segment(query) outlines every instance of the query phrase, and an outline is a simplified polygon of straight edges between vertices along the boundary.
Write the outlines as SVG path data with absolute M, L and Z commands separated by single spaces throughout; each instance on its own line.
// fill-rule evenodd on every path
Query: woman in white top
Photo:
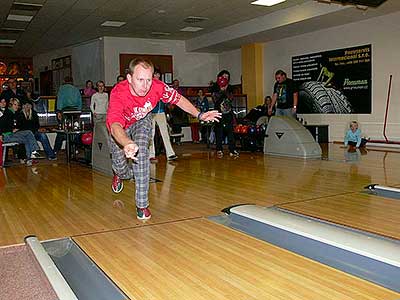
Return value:
M 105 91 L 105 86 L 104 82 L 100 80 L 96 84 L 98 90 L 99 91 L 92 95 L 91 99 L 91 103 L 90 107 L 94 117 L 94 123 L 101 122 L 105 122 L 108 106 L 109 100 L 108 95 Z

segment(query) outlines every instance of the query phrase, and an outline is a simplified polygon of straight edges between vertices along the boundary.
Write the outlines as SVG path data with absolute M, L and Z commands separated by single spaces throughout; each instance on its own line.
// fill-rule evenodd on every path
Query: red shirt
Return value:
M 129 89 L 129 84 L 127 80 L 125 80 L 116 85 L 111 91 L 110 100 L 107 112 L 106 123 L 107 127 L 110 131 L 111 124 L 118 123 L 125 129 L 127 128 L 137 121 L 145 117 L 157 104 L 161 100 L 165 103 L 177 104 L 182 96 L 178 92 L 157 79 L 153 79 L 151 87 L 147 95 L 143 97 L 132 95 Z

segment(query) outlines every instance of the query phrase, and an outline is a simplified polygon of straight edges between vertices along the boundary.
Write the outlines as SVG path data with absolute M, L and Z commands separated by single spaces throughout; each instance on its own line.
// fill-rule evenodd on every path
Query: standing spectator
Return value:
M 184 94 L 184 90 L 180 87 L 180 83 L 178 79 L 174 79 L 172 84 L 172 88 L 176 90 L 179 94 L 183 95 Z
M 191 129 L 191 135 L 193 143 L 198 143 L 200 142 L 199 131 L 199 120 L 195 117 L 189 116 L 189 121 Z M 196 107 L 196 102 L 195 101 L 194 105 L 197 109 L 198 107 L 197 105 Z
M 125 80 L 125 76 L 121 75 L 118 75 L 116 79 L 116 83 L 114 84 L 112 88 L 113 88 L 119 83 Z
M 232 108 L 232 88 L 229 84 L 230 78 L 230 73 L 226 70 L 222 70 L 218 75 L 216 84 L 213 85 L 212 91 L 215 109 L 223 115 L 220 122 L 215 124 L 214 128 L 215 132 L 216 140 L 217 156 L 222 159 L 223 155 L 223 149 L 222 142 L 225 135 L 228 139 L 229 151 L 231 157 L 237 157 L 240 155 L 236 149 L 233 131 L 234 116 Z
M 285 72 L 281 70 L 277 70 L 275 76 L 276 82 L 274 86 L 271 106 L 268 111 L 268 115 L 272 115 L 272 108 L 277 102 L 276 116 L 288 116 L 296 118 L 298 101 L 298 89 L 296 83 L 292 79 L 288 78 Z
M 83 91 L 83 95 L 89 97 L 91 97 L 94 93 L 95 95 L 96 91 L 93 87 L 93 82 L 91 80 L 87 80 L 86 83 L 85 89 Z
M 173 104 L 169 104 L 167 108 L 170 116 L 170 121 L 169 119 L 172 128 L 172 132 L 175 133 L 181 133 L 182 129 L 183 126 L 187 126 L 188 122 L 188 117 L 186 113 L 181 109 L 177 106 Z M 175 90 L 181 95 L 185 94 L 183 89 L 180 87 L 180 83 L 178 79 L 174 79 L 171 87 Z
M 57 116 L 59 122 L 62 122 L 62 111 L 67 110 L 82 110 L 82 100 L 81 95 L 78 89 L 73 84 L 73 78 L 67 75 L 64 79 L 64 83 L 59 89 L 57 96 L 57 111 L 58 109 Z M 63 141 L 66 139 L 66 135 L 64 133 L 58 132 L 56 136 L 54 147 L 54 152 L 58 153 L 62 146 Z
M 18 113 L 17 118 L 17 126 L 19 130 L 30 130 L 33 134 L 36 140 L 41 143 L 46 154 L 46 157 L 50 160 L 56 160 L 56 156 L 51 146 L 47 136 L 44 129 L 40 129 L 39 118 L 37 113 L 32 107 L 32 103 L 28 101 L 22 106 L 22 110 Z
M 195 101 L 195 105 L 199 108 L 201 112 L 207 112 L 209 109 L 209 104 L 208 99 L 204 94 L 203 90 L 199 88 L 198 95 Z
M 108 95 L 105 91 L 105 83 L 101 80 L 96 83 L 96 84 L 98 91 L 92 95 L 91 100 L 90 108 L 93 114 L 94 118 L 94 123 L 101 122 L 105 122 L 109 99 Z
M 201 89 L 199 89 L 197 98 L 195 101 L 195 106 L 199 108 L 201 112 L 205 112 L 209 111 L 209 104 L 208 99 L 204 94 L 203 90 Z M 201 141 L 203 142 L 207 142 L 207 125 L 204 125 L 204 123 L 200 122 L 201 127 L 200 125 Z
M 117 84 L 125 80 L 125 76 L 121 75 L 119 75 L 117 76 L 117 80 L 116 84 Z
M 82 100 L 81 95 L 78 88 L 76 88 L 73 84 L 73 78 L 67 75 L 64 79 L 64 84 L 59 88 L 57 96 L 57 110 L 60 111 L 67 109 L 74 109 L 81 110 L 82 108 Z
M 174 103 L 188 113 L 204 121 L 218 121 L 219 113 L 215 111 L 204 113 L 199 112 L 187 99 L 157 79 L 153 79 L 154 68 L 152 63 L 146 59 L 138 58 L 131 61 L 129 65 L 129 72 L 126 80 L 118 84 L 111 92 L 106 124 L 110 132 L 110 145 L 112 156 L 112 166 L 114 173 L 112 184 L 112 189 L 116 194 L 123 190 L 123 179 L 135 178 L 135 194 L 137 218 L 141 220 L 151 219 L 148 197 L 150 176 L 150 167 L 148 146 L 151 135 L 152 119 L 150 112 L 160 100 L 166 103 Z M 133 160 L 132 167 L 128 163 L 128 158 Z
M 168 162 L 169 161 L 175 160 L 178 158 L 175 153 L 171 144 L 165 112 L 165 104 L 163 101 L 159 101 L 156 106 L 152 111 L 152 138 L 150 144 L 150 150 L 149 148 L 150 153 L 149 157 L 151 162 L 157 162 L 157 158 L 155 156 L 155 149 L 154 138 L 155 134 L 156 124 L 158 125 L 163 142 L 165 149 Z M 159 80 L 161 76 L 161 72 L 157 69 L 154 70 L 153 78 Z

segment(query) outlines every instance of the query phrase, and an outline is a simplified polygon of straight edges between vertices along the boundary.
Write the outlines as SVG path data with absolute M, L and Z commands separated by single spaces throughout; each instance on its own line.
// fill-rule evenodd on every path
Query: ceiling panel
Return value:
M 281 4 L 271 7 L 266 7 L 250 5 L 251 0 L 177 0 L 171 1 L 157 0 L 25 0 L 20 2 L 44 4 L 30 23 L 10 21 L 5 20 L 13 1 L 9 0 L 0 0 L 0 28 L 9 27 L 26 28 L 26 32 L 16 33 L 12 36 L 18 36 L 18 41 L 13 49 L 6 49 L 9 55 L 20 53 L 31 55 L 70 45 L 103 36 L 135 37 L 186 40 L 235 24 L 308 2 L 313 0 L 288 0 Z M 319 18 L 313 25 L 313 29 L 309 28 L 306 21 L 303 26 L 293 26 L 280 29 L 279 33 L 283 35 L 294 35 L 298 30 L 305 31 L 346 23 L 359 18 L 349 15 L 349 11 L 344 11 L 335 15 L 335 19 L 325 18 Z M 369 10 L 360 18 L 366 18 L 400 10 L 400 0 L 387 0 L 385 4 L 377 10 Z M 272 32 L 262 33 L 242 39 L 244 41 L 252 40 L 263 41 L 273 38 L 277 35 Z M 120 28 L 109 28 L 100 26 L 105 20 L 116 21 L 124 21 L 128 23 Z M 240 40 L 223 43 L 214 47 L 214 51 L 240 46 Z M 185 17 L 198 16 L 207 17 L 208 20 L 192 24 L 184 22 Z M 181 32 L 180 29 L 187 26 L 197 26 L 205 28 L 197 32 Z M 155 31 L 162 32 L 169 32 L 170 36 L 157 36 L 150 34 Z M 0 48 L 0 54 L 4 52 Z

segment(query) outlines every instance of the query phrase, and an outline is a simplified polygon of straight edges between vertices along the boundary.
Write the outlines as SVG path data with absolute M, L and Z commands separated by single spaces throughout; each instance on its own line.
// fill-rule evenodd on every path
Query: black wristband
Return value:
M 203 114 L 203 112 L 199 112 L 197 117 L 200 121 L 202 119 L 200 119 Z

